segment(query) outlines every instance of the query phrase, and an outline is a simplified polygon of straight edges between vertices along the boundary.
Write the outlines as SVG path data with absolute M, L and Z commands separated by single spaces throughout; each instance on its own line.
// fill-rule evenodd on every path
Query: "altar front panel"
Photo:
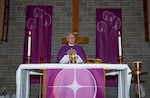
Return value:
M 46 74 L 46 98 L 105 98 L 105 83 L 104 70 L 102 69 L 89 69 L 81 68 L 83 69 L 72 68 L 66 69 L 47 69 Z
M 32 73 L 30 72 L 37 72 L 39 70 L 44 70 L 44 75 L 46 73 L 45 70 L 48 69 L 57 69 L 55 70 L 64 69 L 98 69 L 102 68 L 106 70 L 108 69 L 114 72 L 109 73 L 107 71 L 105 74 L 106 76 L 111 75 L 118 74 L 118 97 L 116 98 L 130 98 L 130 93 L 129 95 L 131 80 L 132 77 L 131 74 L 127 74 L 132 71 L 131 70 L 128 66 L 127 64 L 71 64 L 71 66 L 70 66 L 67 64 L 52 64 L 48 64 L 44 63 L 46 64 L 20 64 L 16 72 L 16 98 L 30 98 L 30 78 L 29 78 Z M 39 73 L 39 75 L 42 75 L 43 73 Z M 43 92 L 45 90 L 44 88 Z M 43 94 L 45 94 L 44 92 Z

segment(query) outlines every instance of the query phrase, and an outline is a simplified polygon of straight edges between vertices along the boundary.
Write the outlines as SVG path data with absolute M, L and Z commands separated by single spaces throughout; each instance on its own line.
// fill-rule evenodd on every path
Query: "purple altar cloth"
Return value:
M 46 98 L 105 98 L 105 83 L 104 70 L 102 69 L 47 69 L 46 74 Z

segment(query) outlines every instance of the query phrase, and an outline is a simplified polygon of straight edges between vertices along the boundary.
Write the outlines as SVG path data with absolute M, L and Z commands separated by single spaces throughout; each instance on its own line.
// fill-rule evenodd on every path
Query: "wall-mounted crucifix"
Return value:
M 79 44 L 77 43 L 83 44 L 87 44 L 89 42 L 89 38 L 86 37 L 82 38 L 78 37 L 78 28 L 79 14 L 79 0 L 72 0 L 72 8 L 73 6 L 72 11 L 72 18 L 73 24 L 72 31 L 74 35 L 75 33 L 76 39 L 76 43 Z M 67 43 L 67 42 L 66 38 L 62 38 L 62 42 L 63 44 Z

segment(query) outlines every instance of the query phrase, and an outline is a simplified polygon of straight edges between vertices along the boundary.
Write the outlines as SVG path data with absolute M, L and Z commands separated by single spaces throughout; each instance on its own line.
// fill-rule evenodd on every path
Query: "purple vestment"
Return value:
M 72 46 L 66 45 L 62 47 L 61 48 L 58 53 L 57 58 L 57 63 L 59 63 L 59 62 L 65 54 L 66 55 L 67 55 L 67 51 L 71 49 L 71 48 L 76 50 L 77 51 L 77 55 L 79 55 L 84 62 L 86 59 L 86 55 L 83 48 L 81 46 L 77 45 Z

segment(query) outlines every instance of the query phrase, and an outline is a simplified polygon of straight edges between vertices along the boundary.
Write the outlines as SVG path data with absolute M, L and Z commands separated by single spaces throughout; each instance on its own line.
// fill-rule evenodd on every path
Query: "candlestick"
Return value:
M 139 74 L 137 74 L 137 78 L 138 90 L 138 95 L 139 93 L 138 98 L 141 98 L 141 92 L 140 85 L 140 81 Z
M 129 74 L 136 75 L 137 80 L 136 78 L 138 89 L 137 87 L 138 91 L 138 98 L 141 98 L 141 94 L 140 81 L 140 75 L 144 75 L 149 73 L 147 72 L 142 71 L 142 62 L 140 61 L 136 61 L 134 62 L 133 63 L 134 71 L 130 72 L 129 73 Z
M 27 56 L 31 56 L 31 31 L 29 31 L 28 40 L 28 51 Z
M 122 47 L 121 42 L 121 34 L 119 30 L 118 35 L 118 44 L 119 52 L 119 56 L 122 56 L 122 48 L 121 45 Z
M 118 62 L 119 64 L 123 64 L 123 56 L 119 56 L 118 58 Z
M 144 75 L 149 73 L 147 72 L 142 71 L 142 62 L 140 61 L 136 61 L 134 62 L 133 63 L 134 71 L 132 72 L 129 73 L 131 74 L 136 75 L 140 74 L 138 75 Z
M 27 56 L 27 64 L 30 64 L 31 62 L 31 57 L 29 56 Z
M 43 60 L 44 61 L 42 56 L 41 58 L 40 56 L 40 64 L 43 64 Z

